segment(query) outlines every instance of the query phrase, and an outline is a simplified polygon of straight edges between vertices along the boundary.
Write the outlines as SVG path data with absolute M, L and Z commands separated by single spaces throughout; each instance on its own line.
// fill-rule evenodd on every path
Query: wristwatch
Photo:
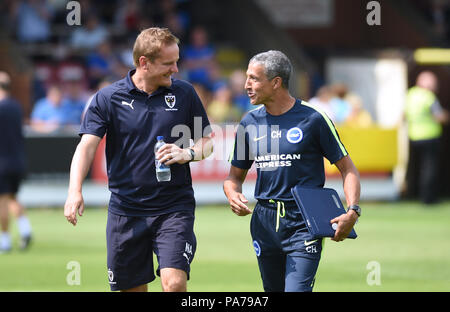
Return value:
M 361 215 L 361 208 L 357 205 L 352 205 L 348 207 L 348 210 L 354 210 L 358 216 L 359 218 Z
M 195 151 L 191 148 L 187 149 L 189 150 L 191 158 L 189 161 L 190 162 L 194 160 L 195 158 Z

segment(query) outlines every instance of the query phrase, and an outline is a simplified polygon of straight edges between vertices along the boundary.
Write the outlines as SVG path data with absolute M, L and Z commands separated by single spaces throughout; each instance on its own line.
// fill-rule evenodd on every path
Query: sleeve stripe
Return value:
M 230 163 L 231 163 L 234 157 L 234 153 L 236 146 L 236 140 L 234 140 L 233 147 L 230 154 L 228 161 Z
M 333 124 L 327 115 L 319 109 L 318 109 L 315 107 L 304 101 L 302 101 L 301 104 L 311 108 L 320 113 L 327 123 L 339 146 L 344 156 L 346 156 L 349 154 L 348 153 L 340 140 L 336 130 Z

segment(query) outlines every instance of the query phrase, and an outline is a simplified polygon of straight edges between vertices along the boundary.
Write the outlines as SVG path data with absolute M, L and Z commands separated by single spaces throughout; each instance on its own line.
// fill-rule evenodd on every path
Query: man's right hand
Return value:
M 68 221 L 69 222 L 73 224 L 75 226 L 77 223 L 77 212 L 80 217 L 81 217 L 84 211 L 84 201 L 81 193 L 77 192 L 75 193 L 69 193 L 64 208 L 64 215 Z
M 248 201 L 243 194 L 238 192 L 234 192 L 232 195 L 228 196 L 228 198 L 231 210 L 237 215 L 240 216 L 244 216 L 252 213 L 252 212 L 247 206 Z
M 79 144 L 78 144 L 73 157 L 72 160 L 70 172 L 70 178 L 68 192 L 68 196 L 64 208 L 64 214 L 67 220 L 75 226 L 77 223 L 77 215 L 82 216 L 84 209 L 84 202 L 81 191 L 83 181 L 87 174 L 95 156 L 96 151 L 102 138 L 89 134 L 83 134 Z
M 223 187 L 226 196 L 229 202 L 231 210 L 238 216 L 244 216 L 252 213 L 252 209 L 249 209 L 247 205 L 248 201 L 242 193 L 242 184 L 245 179 L 247 172 L 247 170 L 236 167 L 231 164 L 229 176 L 225 179 Z

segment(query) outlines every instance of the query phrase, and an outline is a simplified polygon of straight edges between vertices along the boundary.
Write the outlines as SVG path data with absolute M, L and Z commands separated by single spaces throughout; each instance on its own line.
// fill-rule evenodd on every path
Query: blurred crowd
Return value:
M 176 77 L 190 81 L 198 93 L 212 122 L 217 123 L 236 122 L 252 107 L 245 92 L 244 87 L 246 77 L 244 68 L 236 68 L 224 74 L 217 59 L 217 49 L 206 27 L 192 23 L 190 8 L 190 0 L 131 0 L 127 1 L 109 0 L 80 0 L 81 15 L 81 26 L 69 26 L 66 19 L 68 12 L 65 0 L 7 0 L 0 3 L 0 25 L 10 38 L 19 44 L 28 54 L 34 69 L 32 89 L 31 116 L 25 116 L 35 130 L 43 132 L 55 131 L 67 125 L 79 125 L 84 110 L 92 95 L 102 87 L 125 76 L 133 66 L 132 53 L 133 43 L 140 30 L 154 26 L 168 27 L 180 40 L 180 53 L 179 72 Z M 364 111 L 361 99 L 347 90 L 346 85 L 323 86 L 311 100 L 311 104 L 320 106 L 336 124 L 347 122 L 362 125 L 370 125 L 371 121 L 370 115 Z
M 316 95 L 308 101 L 310 104 L 320 109 L 327 114 L 328 117 L 332 120 L 334 124 L 339 125 L 351 126 L 364 128 L 373 125 L 373 120 L 369 112 L 364 109 L 362 98 L 355 93 L 350 91 L 347 85 L 340 83 L 336 83 L 331 85 L 326 85 L 319 88 Z
M 69 11 L 66 8 L 67 1 L 57 0 L 7 0 L 0 3 L 0 25 L 9 38 L 20 44 L 33 64 L 32 109 L 29 121 L 35 130 L 46 132 L 54 131 L 66 125 L 79 125 L 84 108 L 91 97 L 99 88 L 124 77 L 133 66 L 132 53 L 133 43 L 140 30 L 154 26 L 167 27 L 181 40 L 179 72 L 175 78 L 185 79 L 191 82 L 197 90 L 214 123 L 238 121 L 244 112 L 248 110 L 250 105 L 243 88 L 245 73 L 240 67 L 224 76 L 216 59 L 217 51 L 212 41 L 206 27 L 192 23 L 189 0 L 132 0 L 128 1 L 110 0 L 80 0 L 81 15 L 81 25 L 68 26 L 66 18 Z

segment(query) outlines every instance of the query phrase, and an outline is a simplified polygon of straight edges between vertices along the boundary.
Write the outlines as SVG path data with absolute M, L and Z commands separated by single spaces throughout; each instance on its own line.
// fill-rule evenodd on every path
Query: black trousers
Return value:
M 418 198 L 425 204 L 437 203 L 440 192 L 439 175 L 440 164 L 439 166 L 440 154 L 440 139 L 431 139 L 433 140 L 409 141 L 409 158 L 406 177 L 407 181 L 407 198 Z

